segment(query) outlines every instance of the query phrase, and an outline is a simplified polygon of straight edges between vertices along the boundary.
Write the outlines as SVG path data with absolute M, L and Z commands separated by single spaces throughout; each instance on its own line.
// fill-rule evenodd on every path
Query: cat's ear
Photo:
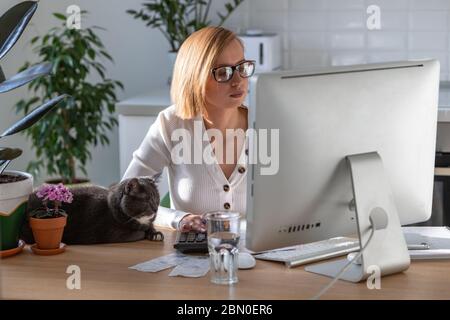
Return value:
M 158 173 L 152 176 L 142 176 L 142 178 L 153 180 L 151 181 L 156 184 L 159 183 L 161 175 L 162 175 L 162 171 L 161 173 Z
M 159 183 L 160 179 L 162 175 L 162 172 L 158 173 L 152 176 L 151 179 L 152 179 L 154 183 Z
M 136 178 L 131 178 L 127 183 L 125 187 L 125 194 L 129 194 L 132 190 L 134 190 L 138 189 L 139 185 L 138 179 Z

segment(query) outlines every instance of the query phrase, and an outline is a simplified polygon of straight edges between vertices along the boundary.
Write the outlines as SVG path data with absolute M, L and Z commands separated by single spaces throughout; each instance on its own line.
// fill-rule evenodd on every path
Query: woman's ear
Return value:
M 138 179 L 136 178 L 131 178 L 127 183 L 125 187 L 125 194 L 130 194 L 131 191 L 136 190 L 138 189 L 139 185 Z

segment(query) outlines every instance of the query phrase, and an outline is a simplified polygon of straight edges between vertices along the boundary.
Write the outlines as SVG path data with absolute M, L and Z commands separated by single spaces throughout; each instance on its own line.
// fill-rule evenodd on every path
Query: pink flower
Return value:
M 61 183 L 57 185 L 48 185 L 46 184 L 40 187 L 36 193 L 37 197 L 43 200 L 44 201 L 56 201 L 62 203 L 62 202 L 71 203 L 73 200 L 73 194 Z

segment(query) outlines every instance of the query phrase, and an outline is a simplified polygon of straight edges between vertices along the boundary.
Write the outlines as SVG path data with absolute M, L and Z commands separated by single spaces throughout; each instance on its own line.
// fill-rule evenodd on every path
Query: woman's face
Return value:
M 211 109 L 219 108 L 222 109 L 239 107 L 245 99 L 248 88 L 248 78 L 242 78 L 236 70 L 235 70 L 230 80 L 226 82 L 220 83 L 215 80 L 212 73 L 209 75 L 206 86 L 206 102 L 208 111 L 212 111 Z M 238 40 L 234 40 L 227 45 L 219 56 L 213 68 L 221 66 L 234 66 L 245 60 L 244 55 L 244 51 Z

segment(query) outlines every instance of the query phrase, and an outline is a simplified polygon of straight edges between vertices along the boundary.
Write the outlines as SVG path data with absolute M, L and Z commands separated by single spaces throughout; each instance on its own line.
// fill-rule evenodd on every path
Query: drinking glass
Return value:
M 207 230 L 208 246 L 210 261 L 210 268 L 211 282 L 218 284 L 232 284 L 238 282 L 238 277 L 237 273 L 238 267 L 238 258 L 239 252 L 238 247 L 240 235 L 240 220 L 239 222 L 240 214 L 237 212 L 228 212 L 219 211 L 215 212 L 212 212 L 205 215 L 207 222 Z

